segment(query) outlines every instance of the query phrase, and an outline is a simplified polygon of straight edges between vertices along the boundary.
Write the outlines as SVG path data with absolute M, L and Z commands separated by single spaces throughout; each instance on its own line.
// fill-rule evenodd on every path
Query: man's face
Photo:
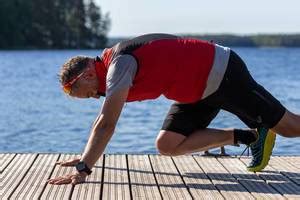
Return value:
M 87 70 L 83 75 L 83 76 L 78 79 L 74 84 L 71 91 L 70 96 L 80 98 L 100 98 L 100 95 L 98 91 L 98 80 L 94 66 L 90 66 Z

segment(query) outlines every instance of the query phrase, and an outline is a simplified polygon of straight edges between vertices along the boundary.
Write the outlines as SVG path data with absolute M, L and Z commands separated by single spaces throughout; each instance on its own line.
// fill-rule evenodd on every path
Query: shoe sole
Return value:
M 276 136 L 276 133 L 272 132 L 274 131 L 269 130 L 267 134 L 267 135 L 264 146 L 265 146 L 263 154 L 263 159 L 260 165 L 259 165 L 255 167 L 247 167 L 247 170 L 253 172 L 258 172 L 262 170 L 267 166 L 271 156 L 273 148 L 274 148 Z

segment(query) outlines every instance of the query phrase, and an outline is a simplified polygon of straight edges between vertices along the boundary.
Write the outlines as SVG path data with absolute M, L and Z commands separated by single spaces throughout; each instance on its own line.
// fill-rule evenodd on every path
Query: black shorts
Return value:
M 221 109 L 225 110 L 239 117 L 248 127 L 253 128 L 263 127 L 270 128 L 274 127 L 278 123 L 285 113 L 285 107 L 266 90 L 253 79 L 243 61 L 236 53 L 231 50 L 230 56 L 227 68 L 222 81 L 218 90 L 206 98 L 195 103 L 189 104 L 173 103 L 163 123 L 162 130 L 174 131 L 183 135 L 187 136 L 196 130 L 206 128 L 215 117 Z

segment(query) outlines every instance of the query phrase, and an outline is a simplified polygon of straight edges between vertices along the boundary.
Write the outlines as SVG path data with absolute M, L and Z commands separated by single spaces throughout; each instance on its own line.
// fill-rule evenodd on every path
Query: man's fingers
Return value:
M 67 162 L 63 162 L 59 165 L 64 166 L 68 166 L 71 165 Z
M 46 182 L 50 182 L 55 180 L 59 180 L 63 178 L 61 175 L 60 177 L 57 177 L 46 180 L 48 181 Z
M 52 184 L 66 184 L 71 183 L 71 175 L 68 175 L 68 176 L 53 178 L 55 179 L 49 179 L 51 180 L 47 183 Z
M 50 184 L 54 184 L 58 182 L 59 181 L 66 179 L 70 179 L 72 177 L 68 176 L 67 177 L 65 176 L 58 176 L 60 177 L 56 177 L 48 180 L 47 182 Z
M 51 179 L 53 180 L 49 180 L 48 183 L 50 184 L 54 184 L 58 181 L 63 180 L 64 179 Z
M 80 160 L 80 158 L 75 158 L 77 159 L 72 159 L 65 161 L 58 161 L 54 164 L 58 164 L 62 166 L 73 166 L 77 164 Z
M 69 178 L 65 178 L 54 182 L 54 184 L 60 185 L 63 184 L 67 184 L 71 183 L 72 180 Z
M 68 184 L 70 183 L 74 185 L 80 183 L 84 182 L 86 177 L 86 176 L 81 174 L 75 173 L 77 174 L 71 174 L 67 175 L 54 178 L 50 179 L 47 180 L 47 183 L 50 184 L 59 185 L 64 184 Z
M 67 161 L 58 161 L 54 164 L 57 164 L 63 166 L 64 166 Z
M 68 161 L 58 161 L 54 164 L 57 164 L 63 166 L 68 166 Z

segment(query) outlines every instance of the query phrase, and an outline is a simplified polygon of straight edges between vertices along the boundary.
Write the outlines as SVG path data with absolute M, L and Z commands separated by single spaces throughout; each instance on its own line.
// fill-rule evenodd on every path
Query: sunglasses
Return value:
M 89 67 L 87 68 L 82 72 L 73 78 L 62 86 L 64 92 L 69 95 L 71 93 L 72 87 L 76 81 L 88 71 Z

